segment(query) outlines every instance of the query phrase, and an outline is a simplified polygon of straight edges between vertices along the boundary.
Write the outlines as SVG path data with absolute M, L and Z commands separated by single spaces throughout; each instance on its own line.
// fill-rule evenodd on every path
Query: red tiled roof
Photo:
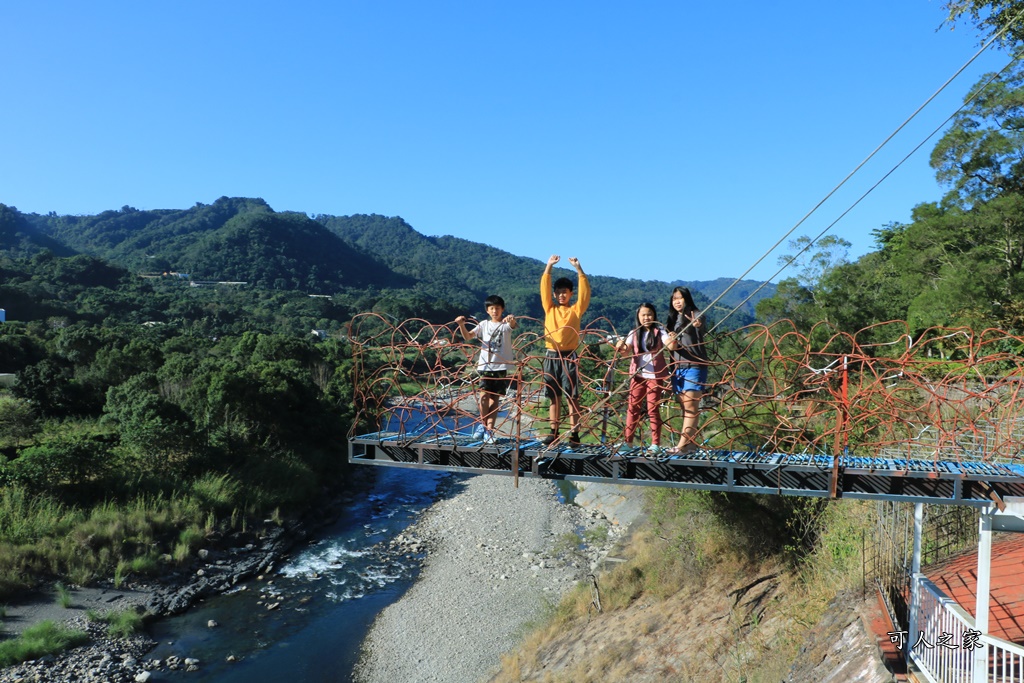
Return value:
M 994 538 L 992 550 L 989 615 L 989 634 L 1014 643 L 1024 644 L 1024 534 L 1013 534 Z M 975 613 L 978 563 L 977 550 L 947 559 L 923 569 L 923 573 L 943 591 L 974 617 Z

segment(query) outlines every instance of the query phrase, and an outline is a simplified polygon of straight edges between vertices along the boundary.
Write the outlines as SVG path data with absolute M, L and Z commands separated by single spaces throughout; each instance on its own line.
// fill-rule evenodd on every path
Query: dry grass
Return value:
M 62 577 L 74 584 L 85 585 L 99 577 L 115 575 L 122 582 L 128 572 L 143 573 L 155 570 L 158 554 L 165 551 L 174 553 L 178 561 L 183 561 L 200 543 L 205 535 L 203 524 L 209 515 L 196 499 L 188 496 L 176 499 L 141 497 L 123 504 L 105 503 L 86 510 L 64 506 L 42 496 L 32 496 L 18 487 L 6 487 L 0 494 L 0 599 L 20 594 L 42 576 Z
M 501 670 L 492 680 L 496 683 L 529 681 L 576 682 L 720 681 L 753 683 L 781 680 L 832 597 L 843 587 L 860 584 L 861 530 L 871 523 L 871 505 L 835 501 L 824 505 L 793 505 L 795 517 L 775 516 L 781 537 L 791 532 L 790 542 L 756 540 L 749 544 L 750 529 L 737 528 L 736 519 L 718 513 L 722 502 L 700 492 L 652 492 L 649 523 L 637 530 L 624 554 L 628 560 L 598 577 L 603 613 L 596 613 L 591 585 L 582 582 L 561 601 L 548 622 L 526 635 L 520 648 L 503 657 Z M 765 518 L 751 523 L 757 534 L 767 533 Z M 805 535 L 814 542 L 800 544 Z

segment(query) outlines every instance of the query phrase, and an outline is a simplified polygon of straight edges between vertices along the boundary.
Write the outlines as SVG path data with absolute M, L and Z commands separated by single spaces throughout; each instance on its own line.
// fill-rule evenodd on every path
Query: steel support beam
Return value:
M 350 462 L 355 463 L 449 471 L 519 476 L 733 492 L 963 505 L 981 508 L 991 506 L 993 493 L 1008 500 L 1024 496 L 1024 467 L 973 462 L 953 463 L 856 457 L 704 450 L 691 455 L 654 459 L 643 458 L 639 448 L 623 457 L 613 457 L 608 447 L 597 444 L 546 449 L 535 440 L 521 442 L 511 438 L 500 438 L 496 444 L 484 444 L 467 435 L 450 433 L 417 440 L 398 434 L 377 433 L 354 437 L 349 441 Z M 840 463 L 840 477 L 833 479 L 835 462 Z

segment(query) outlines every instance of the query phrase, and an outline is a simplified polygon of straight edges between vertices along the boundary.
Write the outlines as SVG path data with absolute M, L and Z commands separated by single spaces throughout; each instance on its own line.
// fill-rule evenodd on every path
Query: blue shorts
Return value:
M 673 373 L 671 379 L 672 390 L 676 394 L 693 391 L 698 392 L 703 392 L 707 389 L 708 366 L 691 366 L 687 368 L 676 369 Z

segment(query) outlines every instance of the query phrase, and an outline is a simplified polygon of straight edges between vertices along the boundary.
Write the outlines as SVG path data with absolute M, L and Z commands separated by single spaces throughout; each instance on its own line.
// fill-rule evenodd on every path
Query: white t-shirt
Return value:
M 669 342 L 669 334 L 664 328 L 659 326 L 661 346 L 656 352 L 652 353 L 645 348 L 645 343 L 647 335 L 647 330 L 641 330 L 642 333 L 639 342 L 639 348 L 640 354 L 635 359 L 636 372 L 642 377 L 646 379 L 653 379 L 657 378 L 657 368 L 655 364 L 655 356 L 661 354 L 663 349 Z M 627 335 L 625 342 L 627 348 L 631 354 L 634 349 L 634 342 L 636 329 Z
M 481 349 L 477 367 L 478 371 L 490 372 L 513 369 L 514 365 L 514 353 L 511 338 L 511 328 L 507 322 L 496 322 L 488 319 L 482 321 L 471 331 L 471 335 L 481 341 Z

